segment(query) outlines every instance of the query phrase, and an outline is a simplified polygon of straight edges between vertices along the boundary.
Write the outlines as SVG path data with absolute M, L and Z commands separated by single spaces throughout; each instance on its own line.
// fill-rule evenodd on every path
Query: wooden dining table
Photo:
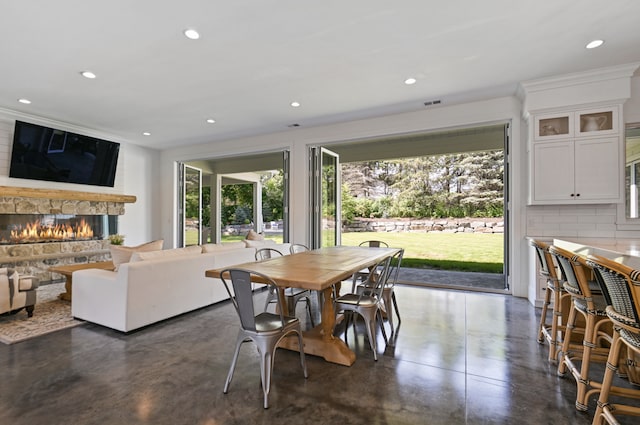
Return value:
M 291 287 L 319 291 L 324 294 L 321 315 L 321 323 L 307 331 L 303 332 L 304 346 L 304 353 L 322 357 L 327 361 L 348 366 L 355 362 L 356 355 L 341 339 L 334 337 L 333 333 L 336 321 L 336 317 L 333 305 L 333 286 L 351 277 L 357 271 L 374 266 L 380 261 L 397 253 L 399 248 L 380 248 L 337 246 L 317 249 L 265 260 L 235 265 L 231 268 L 243 268 L 264 274 L 272 278 L 279 287 L 281 300 L 284 300 L 284 288 Z M 298 351 L 299 349 L 297 338 L 286 338 L 281 342 L 280 347 Z M 218 268 L 205 271 L 206 277 L 219 278 L 223 270 L 231 267 Z

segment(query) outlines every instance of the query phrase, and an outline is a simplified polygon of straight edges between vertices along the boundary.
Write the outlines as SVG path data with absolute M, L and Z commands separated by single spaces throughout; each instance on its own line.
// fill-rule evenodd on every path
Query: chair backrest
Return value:
M 306 245 L 300 244 L 292 244 L 290 247 L 290 253 L 293 254 L 306 251 L 309 251 L 309 249 Z
M 553 264 L 552 258 L 549 253 L 549 245 L 537 239 L 534 239 L 529 242 L 535 249 L 536 255 L 540 269 L 540 274 L 548 278 L 548 279 L 557 280 L 558 278 L 555 268 Z
M 385 285 L 386 285 L 389 279 L 391 266 L 390 266 L 392 257 L 387 257 L 379 262 L 371 269 L 378 271 L 375 273 L 368 273 L 366 279 L 361 286 L 365 289 L 360 291 L 358 305 L 365 296 L 373 297 L 381 301 Z
M 564 286 L 571 294 L 585 298 L 591 298 L 591 291 L 588 284 L 588 277 L 586 272 L 579 260 L 579 256 L 570 251 L 551 245 L 548 249 L 549 253 L 555 258 L 564 279 Z
M 284 256 L 281 252 L 276 249 L 272 248 L 261 248 L 256 251 L 255 256 L 256 261 L 258 261 L 272 258 L 278 256 Z
M 393 287 L 397 281 L 400 268 L 404 253 L 404 249 L 400 249 L 395 255 L 391 257 L 390 262 L 388 276 L 385 286 L 388 288 Z
M 378 240 L 367 240 L 369 241 L 364 241 L 359 244 L 359 246 L 366 246 L 378 248 L 379 247 L 388 247 L 388 245 L 386 242 Z
M 638 313 L 640 309 L 640 271 L 631 268 L 627 266 L 613 261 L 606 258 L 594 255 L 587 255 L 587 263 L 592 267 L 598 271 L 603 282 L 606 287 L 611 307 L 619 314 L 626 317 L 630 321 L 640 325 L 640 317 Z
M 276 285 L 274 281 L 266 275 L 246 269 L 232 268 L 221 271 L 221 279 L 229 295 L 233 305 L 239 317 L 243 329 L 250 331 L 256 332 L 256 309 L 254 306 L 254 300 L 253 281 L 257 281 L 275 289 Z M 278 307 L 277 309 L 280 313 L 280 317 L 282 328 L 285 325 L 282 306 L 281 306 L 279 296 L 277 299 Z M 231 282 L 232 292 L 229 283 L 229 279 Z

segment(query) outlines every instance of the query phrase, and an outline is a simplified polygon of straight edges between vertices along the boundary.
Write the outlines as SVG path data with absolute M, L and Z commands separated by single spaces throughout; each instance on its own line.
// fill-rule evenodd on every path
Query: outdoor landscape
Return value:
M 497 222 L 503 222 L 504 194 L 504 152 L 499 150 L 380 161 L 354 162 L 341 164 L 342 182 L 342 245 L 357 245 L 363 241 L 373 239 L 383 240 L 391 246 L 405 247 L 404 267 L 499 273 L 503 272 L 504 233 L 500 232 L 471 232 L 467 229 L 435 231 L 420 231 L 350 232 L 349 224 L 359 219 L 371 219 L 388 220 L 414 218 L 445 219 L 456 218 L 492 218 Z M 241 240 L 245 234 L 240 229 L 252 226 L 253 208 L 253 190 L 251 184 L 235 184 L 222 186 L 223 204 L 221 208 L 221 219 L 222 242 Z M 283 216 L 283 170 L 269 170 L 261 173 L 263 223 L 280 223 Z M 202 208 L 203 226 L 210 226 L 210 202 L 209 187 L 203 190 Z M 197 218 L 197 203 L 187 195 L 186 212 Z M 282 232 L 266 229 L 265 237 L 282 242 Z M 187 232 L 187 244 L 197 243 L 197 232 Z

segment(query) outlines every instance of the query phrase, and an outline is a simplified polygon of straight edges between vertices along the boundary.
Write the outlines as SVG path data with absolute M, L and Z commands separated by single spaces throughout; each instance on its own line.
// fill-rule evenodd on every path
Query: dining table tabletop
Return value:
M 349 279 L 358 271 L 374 266 L 384 259 L 392 256 L 398 252 L 398 248 L 339 246 L 332 246 L 254 262 L 250 262 L 205 271 L 205 276 L 219 279 L 224 270 L 230 268 L 241 268 L 264 274 L 270 277 L 280 289 L 281 301 L 284 297 L 284 288 L 291 287 L 320 291 L 323 295 L 323 299 L 330 301 L 322 303 L 321 323 L 309 330 L 303 332 L 304 346 L 304 353 L 322 357 L 327 361 L 348 366 L 355 362 L 355 353 L 340 339 L 333 336 L 336 319 L 333 304 L 334 284 L 338 287 L 342 281 Z M 299 350 L 297 338 L 285 338 L 279 346 L 293 350 Z

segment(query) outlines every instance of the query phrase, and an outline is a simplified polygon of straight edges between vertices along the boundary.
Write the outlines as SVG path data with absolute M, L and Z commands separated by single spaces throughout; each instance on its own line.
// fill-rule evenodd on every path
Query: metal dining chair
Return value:
M 382 294 L 383 308 L 391 329 L 391 335 L 393 336 L 395 332 L 393 313 L 395 311 L 398 321 L 398 326 L 401 322 L 401 319 L 395 293 L 395 283 L 396 285 L 404 253 L 404 249 L 401 249 L 391 257 L 390 268 L 386 282 L 384 285 Z M 368 286 L 372 284 L 371 280 L 367 280 L 364 282 L 359 284 L 356 289 L 356 293 L 360 293 L 364 290 L 370 289 Z
M 388 342 L 381 315 L 381 305 L 383 302 L 382 294 L 389 275 L 389 267 L 392 257 L 388 257 L 376 264 L 375 269 L 380 270 L 380 273 L 370 273 L 365 284 L 365 289 L 357 293 L 348 293 L 334 298 L 334 309 L 336 314 L 341 313 L 345 313 L 345 343 L 347 338 L 347 333 L 351 316 L 355 313 L 363 317 L 365 324 L 371 348 L 373 352 L 374 360 L 377 361 L 376 323 L 379 318 L 382 332 L 386 344 Z M 355 317 L 354 319 L 354 330 L 355 328 Z
M 311 326 L 314 327 L 315 325 L 311 308 L 310 291 L 305 289 L 297 288 L 285 288 L 284 293 L 287 310 L 286 309 L 287 315 L 295 316 L 295 310 L 298 302 L 304 299 L 306 304 L 306 308 Z M 283 255 L 281 252 L 273 248 L 261 248 L 256 251 L 255 257 L 256 261 L 260 261 Z M 278 298 L 278 291 L 276 287 L 270 287 L 266 298 L 264 310 L 267 311 L 269 305 L 275 303 Z
M 240 326 L 232 361 L 222 393 L 227 394 L 235 369 L 241 345 L 246 342 L 253 342 L 257 347 L 260 357 L 261 380 L 263 392 L 263 406 L 266 410 L 269 406 L 269 394 L 276 350 L 281 340 L 289 334 L 297 334 L 300 351 L 300 360 L 305 379 L 308 375 L 303 347 L 304 347 L 300 321 L 294 317 L 285 316 L 278 297 L 276 297 L 279 314 L 264 312 L 256 314 L 254 307 L 254 295 L 252 278 L 257 279 L 275 289 L 276 285 L 272 279 L 263 274 L 244 269 L 231 268 L 221 271 L 221 279 L 229 295 L 240 320 Z
M 290 253 L 293 254 L 301 252 L 309 251 L 309 249 L 306 245 L 302 244 L 291 244 L 290 249 Z
M 371 269 L 363 269 L 353 275 L 352 292 L 355 292 L 356 288 L 357 281 L 362 279 L 362 281 L 366 280 L 369 273 Z M 382 247 L 386 248 L 390 246 L 386 242 L 378 240 L 368 240 L 360 243 L 358 246 L 363 247 L 378 248 Z

